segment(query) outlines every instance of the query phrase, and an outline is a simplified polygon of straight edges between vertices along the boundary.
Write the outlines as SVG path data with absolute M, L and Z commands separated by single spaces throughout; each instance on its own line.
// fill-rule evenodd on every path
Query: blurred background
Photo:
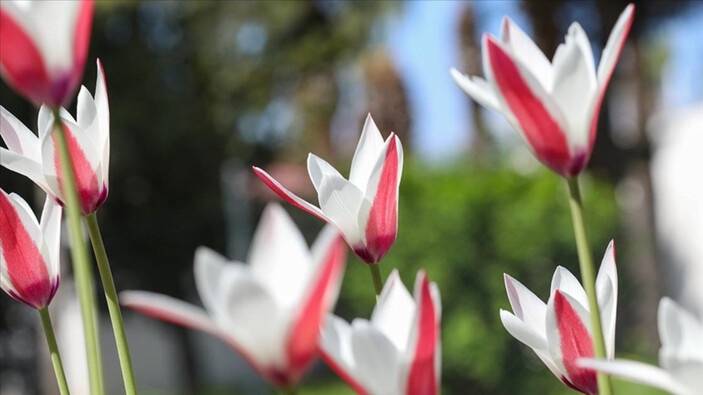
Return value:
M 290 189 L 316 203 L 317 199 L 304 167 L 307 153 L 314 152 L 346 173 L 366 114 L 371 113 L 384 136 L 394 130 L 403 142 L 406 160 L 401 187 L 398 241 L 380 266 L 384 276 L 397 266 L 406 285 L 411 287 L 418 269 L 424 268 L 442 291 L 442 384 L 445 394 L 561 394 L 569 391 L 544 367 L 531 350 L 509 336 L 500 323 L 498 311 L 509 307 L 501 274 L 508 272 L 546 301 L 552 274 L 558 264 L 579 273 L 564 181 L 539 165 L 502 117 L 473 103 L 450 79 L 449 67 L 481 76 L 480 36 L 486 31 L 497 36 L 504 14 L 516 21 L 551 58 L 572 20 L 579 21 L 589 36 L 597 60 L 614 22 L 628 1 L 371 2 L 311 1 L 104 1 L 97 4 L 85 85 L 94 90 L 96 56 L 103 61 L 110 95 L 112 148 L 109 199 L 98 213 L 118 290 L 139 289 L 168 294 L 200 305 L 191 273 L 195 248 L 204 244 L 234 259 L 244 259 L 253 228 L 266 202 L 277 198 L 251 173 L 250 165 L 263 167 Z M 588 230 L 594 257 L 599 261 L 610 238 L 616 238 L 620 289 L 616 350 L 619 356 L 656 363 L 659 345 L 655 312 L 661 295 L 673 296 L 699 317 L 703 316 L 703 155 L 703 2 L 638 1 L 634 24 L 607 93 L 601 114 L 595 151 L 583 180 Z M 124 311 L 139 386 L 145 394 L 271 393 L 270 389 L 229 349 L 208 336 Z M 53 394 L 56 388 L 36 313 L 3 295 L 0 299 L 0 393 L 5 394 Z M 51 307 L 74 394 L 86 393 L 80 320 L 67 251 L 63 260 L 62 288 Z M 351 254 L 336 313 L 344 318 L 369 317 L 375 301 L 367 268 Z M 302 383 L 301 394 L 346 394 L 352 391 L 320 362 Z M 104 300 L 101 323 L 106 376 L 110 394 L 122 393 L 121 378 Z M 0 103 L 35 131 L 37 110 L 1 84 Z M 44 201 L 30 181 L 0 168 L 2 188 Z M 290 206 L 284 206 L 312 241 L 323 223 Z M 658 391 L 618 381 L 619 393 L 654 394 Z

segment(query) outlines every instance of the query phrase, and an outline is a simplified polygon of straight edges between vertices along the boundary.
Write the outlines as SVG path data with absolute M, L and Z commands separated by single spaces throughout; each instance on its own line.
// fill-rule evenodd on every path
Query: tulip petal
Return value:
M 401 376 L 402 363 L 399 357 L 399 352 L 390 339 L 365 320 L 355 319 L 352 324 L 353 329 L 351 346 L 360 382 L 364 383 L 371 394 L 390 394 L 405 393 L 406 383 L 401 381 Z
M 435 305 L 427 274 L 422 270 L 418 273 L 414 292 L 417 303 L 416 315 L 410 338 L 414 345 L 414 352 L 412 362 L 408 374 L 407 393 L 416 394 L 439 394 L 439 378 L 440 374 L 439 363 L 439 316 L 435 310 Z
M 319 337 L 319 329 L 325 315 L 337 299 L 346 258 L 346 251 L 344 243 L 341 237 L 337 236 L 329 246 L 327 255 L 313 283 L 308 287 L 310 291 L 303 301 L 302 307 L 293 324 L 285 347 L 288 355 L 288 363 L 295 380 L 302 374 L 314 359 L 317 354 L 317 345 Z
M 349 178 L 349 181 L 358 187 L 363 193 L 374 169 L 373 165 L 377 160 L 384 146 L 384 141 L 379 130 L 373 120 L 369 113 L 363 127 L 360 139 L 357 146 L 352 160 Z
M 398 196 L 400 180 L 402 175 L 403 159 L 402 146 L 398 137 L 391 133 L 369 179 L 363 206 L 358 212 L 358 222 L 360 229 L 364 229 L 365 253 L 372 263 L 377 263 L 382 259 L 394 243 L 397 235 Z
M 581 284 L 569 270 L 561 266 L 558 266 L 554 273 L 552 280 L 550 292 L 552 296 L 557 289 L 562 293 L 566 294 L 575 299 L 582 308 L 589 306 L 587 296 Z
M 3 288 L 10 296 L 34 308 L 39 309 L 47 306 L 53 297 L 56 291 L 53 280 L 50 276 L 48 262 L 47 264 L 48 255 L 38 223 L 31 210 L 24 200 L 16 194 L 9 195 L 0 189 L 0 271 L 4 278 L 3 282 L 7 288 Z
M 0 105 L 0 135 L 10 151 L 20 154 L 34 161 L 41 161 L 41 152 L 37 136 L 33 133 L 20 121 L 10 112 Z
M 592 110 L 589 138 L 589 150 L 593 147 L 595 140 L 600 110 L 606 89 L 611 78 L 630 29 L 633 21 L 635 8 L 634 4 L 629 4 L 620 15 L 609 36 L 607 43 L 602 52 L 597 71 L 598 89 L 598 95 Z
M 330 222 L 327 216 L 319 208 L 300 198 L 281 185 L 280 183 L 271 177 L 268 173 L 261 169 L 254 166 L 253 169 L 257 176 L 272 190 L 283 199 L 293 205 L 311 214 L 316 216 L 326 222 Z
M 319 342 L 321 357 L 330 368 L 359 394 L 369 394 L 359 382 L 356 370 L 356 365 L 352 348 L 352 327 L 344 320 L 329 313 L 321 330 Z
M 3 2 L 3 6 L 0 10 L 0 70 L 8 83 L 11 86 L 21 94 L 37 104 L 45 102 L 54 105 L 61 104 L 54 101 L 49 91 L 49 77 L 42 54 L 31 36 L 16 18 L 15 13 L 8 12 L 15 4 Z
M 333 166 L 323 159 L 311 153 L 307 157 L 307 167 L 310 178 L 317 193 L 319 193 L 323 179 L 329 176 L 334 176 L 340 178 L 344 178 Z
M 507 274 L 504 274 L 504 281 L 509 300 L 514 314 L 521 321 L 540 338 L 545 339 L 546 335 L 545 323 L 546 311 L 546 304 L 541 300 L 531 291 L 518 281 Z M 535 346 L 529 344 L 522 340 L 518 339 L 529 346 L 535 348 Z M 544 348 L 546 349 L 546 343 Z
M 40 223 L 41 233 L 48 251 L 48 270 L 53 282 L 57 284 L 60 273 L 60 234 L 61 226 L 62 208 L 56 203 L 52 197 L 47 195 L 43 208 Z
M 540 334 L 518 317 L 508 311 L 500 309 L 500 314 L 501 322 L 510 335 L 527 346 L 533 349 L 547 351 L 548 349 L 545 336 Z
M 223 313 L 221 308 L 222 304 L 221 300 L 223 291 L 219 288 L 223 277 L 223 273 L 227 260 L 226 258 L 215 251 L 206 247 L 198 247 L 195 252 L 194 265 L 194 276 L 197 290 L 202 303 L 210 314 L 217 317 Z
M 660 354 L 669 355 L 676 355 L 680 358 L 684 358 L 693 360 L 696 359 L 703 363 L 703 338 L 699 335 L 703 334 L 703 325 L 689 312 L 682 308 L 669 298 L 663 297 L 659 305 L 658 316 L 658 327 L 662 344 L 662 350 Z
M 288 306 L 295 305 L 302 296 L 308 278 L 313 275 L 310 271 L 311 256 L 303 235 L 283 208 L 275 203 L 270 203 L 265 209 L 253 237 L 247 260 L 253 274 L 275 299 L 280 306 Z
M 0 147 L 0 165 L 8 169 L 24 176 L 28 178 L 48 194 L 51 194 L 51 190 L 49 185 L 45 180 L 42 165 L 40 162 L 36 162 L 27 157 Z
M 402 283 L 396 268 L 391 273 L 387 278 L 380 296 L 371 316 L 371 323 L 393 343 L 397 349 L 403 350 L 407 349 L 411 328 L 415 314 L 416 306 L 414 299 Z
M 571 157 L 570 149 L 566 137 L 565 129 L 567 125 L 558 107 L 554 101 L 532 74 L 518 61 L 516 62 L 502 45 L 490 36 L 484 36 L 484 48 L 488 61 L 487 78 L 497 86 L 502 107 L 509 109 L 517 122 L 518 130 L 525 138 L 538 159 L 557 173 L 566 176 L 570 176 L 568 167 Z
M 354 246 L 365 243 L 364 234 L 360 231 L 357 218 L 360 207 L 364 198 L 361 191 L 354 185 L 338 174 L 328 174 L 322 179 L 318 193 L 318 197 L 322 211 L 329 220 L 339 228 L 345 239 L 350 246 Z
M 98 139 L 100 143 L 96 146 L 101 154 L 102 178 L 106 188 L 109 184 L 109 172 L 110 150 L 110 122 L 109 103 L 103 66 L 99 59 L 96 60 L 98 70 L 96 82 L 94 101 L 96 106 L 99 126 L 97 130 L 99 135 Z
M 569 295 L 557 289 L 548 303 L 546 320 L 547 334 L 547 342 L 553 360 L 562 371 L 566 373 L 568 381 L 579 391 L 589 394 L 597 394 L 598 387 L 595 372 L 581 368 L 576 364 L 579 358 L 591 358 L 595 355 L 591 335 L 589 330 L 590 324 L 588 313 L 579 303 Z
M 483 78 L 476 76 L 472 76 L 470 77 L 460 72 L 454 68 L 451 68 L 450 73 L 454 80 L 465 93 L 482 105 L 497 111 L 502 112 L 500 103 L 491 85 Z
M 686 388 L 677 382 L 666 370 L 647 364 L 641 362 L 625 360 L 616 360 L 610 361 L 590 359 L 582 359 L 577 362 L 582 367 L 597 370 L 601 372 L 619 377 L 624 379 L 638 382 L 665 390 L 678 395 L 695 395 L 694 390 Z
M 617 312 L 618 290 L 618 281 L 615 257 L 615 242 L 611 240 L 603 257 L 597 277 L 596 282 L 596 292 L 602 319 L 602 323 L 607 354 L 609 359 L 614 358 L 616 321 Z
M 518 61 L 526 67 L 545 89 L 547 89 L 552 86 L 552 76 L 553 74 L 552 65 L 544 54 L 529 36 L 513 22 L 508 16 L 503 18 L 501 29 L 501 39 L 510 49 Z
M 592 108 L 597 92 L 597 83 L 594 71 L 595 68 L 590 44 L 586 35 L 579 23 L 574 22 L 570 27 L 564 43 L 558 47 L 554 57 L 554 79 L 552 91 L 552 97 L 559 106 L 568 124 L 565 129 L 567 140 L 575 156 L 586 152 L 588 145 L 590 126 L 590 119 Z

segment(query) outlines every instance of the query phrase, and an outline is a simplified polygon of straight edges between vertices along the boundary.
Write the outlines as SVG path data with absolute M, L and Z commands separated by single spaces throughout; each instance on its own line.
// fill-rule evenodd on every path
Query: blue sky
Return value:
M 404 9 L 387 22 L 387 42 L 397 66 L 407 85 L 413 119 L 414 148 L 417 153 L 431 162 L 440 162 L 463 153 L 470 141 L 470 122 L 469 99 L 454 83 L 449 74 L 450 67 L 461 69 L 458 51 L 459 46 L 457 34 L 459 18 L 464 7 L 473 6 L 480 31 L 498 34 L 502 17 L 508 15 L 527 32 L 531 33 L 531 27 L 516 2 L 499 1 L 474 2 L 470 5 L 464 2 L 446 1 L 429 2 L 423 1 L 412 1 L 404 4 Z M 677 108 L 703 100 L 701 72 L 703 68 L 703 40 L 690 38 L 703 36 L 703 3 L 696 3 L 686 12 L 676 18 L 667 21 L 650 32 L 652 39 L 659 39 L 668 44 L 671 52 L 668 65 L 663 72 L 663 96 L 661 106 L 665 108 Z M 594 45 L 597 52 L 601 49 Z

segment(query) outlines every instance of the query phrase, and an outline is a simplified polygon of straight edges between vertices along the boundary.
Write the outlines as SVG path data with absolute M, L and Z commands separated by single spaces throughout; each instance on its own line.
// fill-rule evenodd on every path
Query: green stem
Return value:
M 594 345 L 595 357 L 599 359 L 606 359 L 607 357 L 601 321 L 601 316 L 598 304 L 595 284 L 594 265 L 587 237 L 583 215 L 583 208 L 577 176 L 567 179 L 570 195 L 570 206 L 578 254 L 579 258 L 582 281 L 587 295 L 589 305 L 591 324 L 591 331 Z M 600 395 L 609 395 L 613 393 L 610 381 L 607 375 L 602 373 L 598 373 L 598 386 L 600 391 Z
M 90 264 L 80 219 L 81 211 L 72 167 L 64 127 L 57 109 L 53 109 L 53 113 L 55 120 L 55 141 L 59 155 L 61 188 L 64 196 L 64 205 L 66 209 L 69 224 L 72 259 L 83 324 L 91 394 L 96 395 L 104 395 L 104 386 L 102 374 L 102 363 L 100 350 L 96 314 L 96 307 L 92 268 Z
M 51 320 L 49 314 L 47 307 L 38 310 L 40 315 L 48 345 L 57 381 L 61 395 L 68 395 L 70 394 L 60 355 Z
M 369 268 L 371 275 L 373 284 L 377 301 L 383 289 L 383 281 L 378 264 L 366 264 Z
M 112 275 L 106 251 L 101 234 L 97 219 L 95 212 L 84 217 L 88 228 L 101 279 L 107 302 L 109 314 L 111 319 L 114 334 L 120 362 L 126 394 L 129 395 L 137 394 L 137 390 L 131 358 L 122 316 Z

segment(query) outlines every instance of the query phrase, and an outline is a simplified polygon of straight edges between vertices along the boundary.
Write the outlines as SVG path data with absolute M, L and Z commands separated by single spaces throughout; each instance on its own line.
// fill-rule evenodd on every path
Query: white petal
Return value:
M 620 15 L 608 38 L 606 45 L 603 49 L 598 67 L 597 74 L 599 89 L 604 89 L 616 65 L 621 50 L 630 28 L 634 13 L 635 6 L 630 3 Z
M 349 181 L 363 191 L 367 184 L 373 170 L 373 167 L 377 160 L 384 145 L 384 142 L 380 132 L 369 113 L 363 127 L 360 139 L 357 146 L 352 160 Z
M 49 274 L 53 280 L 60 275 L 60 238 L 62 210 L 61 206 L 56 203 L 52 197 L 47 195 L 43 208 L 40 224 L 41 232 L 49 254 L 48 263 Z
M 383 334 L 364 320 L 356 319 L 352 324 L 353 329 L 352 338 L 352 349 L 360 381 L 372 394 L 403 394 L 406 382 L 405 378 L 401 377 L 402 363 L 399 357 L 398 351 L 392 342 Z
M 547 351 L 547 344 L 545 336 L 538 333 L 523 321 L 508 311 L 500 309 L 500 315 L 501 321 L 506 330 L 516 339 L 529 347 L 533 349 Z
M 580 366 L 597 370 L 609 374 L 629 380 L 660 388 L 678 395 L 695 395 L 694 391 L 683 386 L 676 382 L 668 372 L 657 367 L 640 362 L 624 360 L 617 360 L 609 361 L 589 359 L 582 359 L 578 361 Z
M 517 61 L 525 65 L 545 89 L 547 89 L 552 86 L 552 65 L 542 51 L 537 46 L 532 39 L 509 18 L 504 16 L 501 32 L 501 38 L 507 47 L 511 49 Z
M 572 149 L 586 149 L 588 145 L 592 107 L 597 96 L 597 85 L 595 73 L 595 68 L 589 41 L 585 33 L 579 24 L 574 22 L 569 28 L 565 43 L 559 46 L 554 57 L 554 77 L 552 95 L 555 101 L 560 107 L 569 126 L 565 129 L 567 140 Z
M 324 325 L 322 326 L 319 341 L 319 345 L 321 349 L 327 356 L 331 358 L 338 368 L 342 370 L 357 382 L 359 379 L 356 369 L 356 363 L 352 348 L 352 327 L 344 320 L 336 316 L 329 314 L 326 319 Z
M 52 111 L 47 105 L 42 105 L 39 110 L 37 123 L 38 127 L 38 131 L 39 141 L 43 140 L 45 136 L 51 132 L 53 127 L 54 121 L 54 116 Z M 67 112 L 66 111 L 62 109 L 63 112 Z M 70 113 L 68 116 L 70 117 Z
M 397 182 L 396 189 L 399 188 L 400 182 L 402 177 L 402 173 L 404 156 L 402 145 L 399 138 L 393 132 L 385 142 L 371 170 L 367 183 L 363 188 L 365 201 L 372 203 L 376 196 L 379 186 L 381 176 L 387 162 L 392 159 L 386 157 L 392 140 L 395 144 L 397 155 L 397 174 L 396 178 Z M 360 227 L 365 227 L 365 221 L 364 221 Z
M 553 275 L 550 292 L 550 298 L 554 296 L 554 291 L 558 289 L 563 293 L 568 295 L 572 298 L 576 300 L 581 307 L 588 309 L 588 300 L 585 291 L 580 283 L 572 273 L 567 269 L 561 266 L 558 266 Z
M 316 216 L 324 221 L 329 222 L 329 219 L 322 213 L 321 209 L 313 205 L 297 196 L 284 187 L 277 181 L 271 177 L 268 173 L 254 165 L 253 170 L 262 181 L 277 194 L 282 198 L 297 207 L 307 212 Z
M 552 360 L 561 372 L 568 378 L 563 362 L 563 358 L 561 348 L 561 335 L 559 331 L 555 308 L 555 293 L 552 293 L 547 304 L 546 323 L 546 336 L 548 349 Z M 575 299 L 567 293 L 562 293 L 563 296 L 575 311 L 584 327 L 588 332 L 591 337 L 591 328 L 589 312 Z
M 260 282 L 276 299 L 281 306 L 295 305 L 300 299 L 312 273 L 310 272 L 312 258 L 304 238 L 285 210 L 279 204 L 271 203 L 266 206 L 254 235 L 247 260 L 253 274 Z
M 103 175 L 103 181 L 108 186 L 109 182 L 110 140 L 110 122 L 109 103 L 103 67 L 99 59 L 97 59 L 97 74 L 94 101 L 97 109 L 99 141 L 98 149 L 102 154 L 101 162 Z
M 194 265 L 194 276 L 197 290 L 202 303 L 210 314 L 214 316 L 221 314 L 224 309 L 225 302 L 223 298 L 223 293 L 220 288 L 220 281 L 224 278 L 222 274 L 227 263 L 227 259 L 223 256 L 213 250 L 206 247 L 198 247 L 195 252 Z
M 480 104 L 484 106 L 500 112 L 502 112 L 499 100 L 496 96 L 493 86 L 481 77 L 475 76 L 470 77 L 460 72 L 454 68 L 451 68 L 450 72 L 452 77 L 456 83 L 463 91 Z
M 703 325 L 689 312 L 682 308 L 670 298 L 664 297 L 659 304 L 658 317 L 659 331 L 662 344 L 662 349 L 660 354 L 676 356 L 679 359 L 687 359 L 703 361 Z
M 27 157 L 0 147 L 0 165 L 10 170 L 27 177 L 41 188 L 48 194 L 55 194 L 49 186 L 44 178 L 42 163 L 33 160 Z
M 101 176 L 100 165 L 100 156 L 91 138 L 88 134 L 86 130 L 82 129 L 79 125 L 68 119 L 62 118 L 64 126 L 68 128 L 66 135 L 67 139 L 72 135 L 92 170 L 98 178 Z M 52 187 L 51 179 L 57 179 L 57 168 L 55 165 L 55 155 L 59 155 L 51 134 L 47 134 L 41 138 L 42 150 L 42 159 L 44 174 L 50 187 Z M 98 182 L 102 181 L 98 179 Z
M 39 140 L 29 129 L 4 107 L 0 106 L 0 135 L 9 150 L 17 154 L 24 156 L 33 161 L 36 162 L 41 160 L 41 152 Z
M 398 350 L 403 351 L 406 349 L 416 309 L 416 305 L 415 301 L 400 279 L 397 269 L 394 269 L 388 277 L 371 316 L 371 323 L 392 342 Z
M 329 251 L 331 245 L 340 234 L 338 229 L 333 225 L 327 224 L 322 229 L 313 243 L 311 250 L 312 261 L 314 264 L 313 271 L 323 263 Z
M 224 291 L 226 315 L 217 320 L 218 327 L 232 337 L 254 361 L 263 366 L 283 368 L 286 363 L 286 350 L 285 346 L 286 336 L 291 317 L 283 312 L 272 295 L 253 277 L 247 271 L 234 269 L 229 265 L 223 274 L 222 285 Z
M 365 236 L 364 232 L 360 230 L 358 220 L 359 213 L 363 198 L 362 192 L 354 185 L 339 175 L 327 175 L 322 179 L 318 193 L 319 200 L 322 211 L 327 218 L 339 228 L 349 245 L 355 245 L 365 242 Z
M 150 292 L 138 291 L 124 291 L 119 294 L 120 303 L 124 306 L 150 316 L 180 325 L 199 330 L 218 336 L 222 336 L 222 334 L 203 309 L 171 297 L 164 295 Z
M 546 318 L 546 304 L 520 282 L 508 275 L 504 273 L 504 280 L 507 294 L 514 314 L 519 319 L 532 331 L 538 336 L 546 341 L 545 316 Z M 534 348 L 536 346 L 529 345 Z
M 602 325 L 604 333 L 606 349 L 609 359 L 614 358 L 616 320 L 617 312 L 618 290 L 618 281 L 615 257 L 615 248 L 614 241 L 610 241 L 602 260 L 596 281 L 596 292 L 602 319 Z
M 311 153 L 307 157 L 307 169 L 315 190 L 319 193 L 322 181 L 326 176 L 334 175 L 343 178 L 343 176 L 331 165 L 323 159 Z

